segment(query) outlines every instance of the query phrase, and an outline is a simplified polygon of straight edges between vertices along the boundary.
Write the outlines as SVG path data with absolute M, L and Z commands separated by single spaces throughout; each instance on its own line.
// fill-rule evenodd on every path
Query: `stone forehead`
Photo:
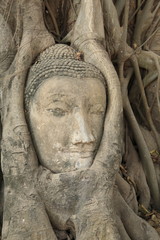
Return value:
M 34 64 L 30 69 L 27 81 L 25 93 L 25 102 L 26 106 L 28 105 L 30 100 L 34 95 L 38 88 L 44 80 L 50 78 L 54 76 L 66 76 L 76 78 L 95 78 L 101 80 L 105 85 L 105 81 L 103 76 L 101 72 L 94 66 L 93 65 L 77 59 L 77 51 L 74 49 L 66 45 L 61 44 L 57 44 L 48 48 L 43 52 L 41 53 Z

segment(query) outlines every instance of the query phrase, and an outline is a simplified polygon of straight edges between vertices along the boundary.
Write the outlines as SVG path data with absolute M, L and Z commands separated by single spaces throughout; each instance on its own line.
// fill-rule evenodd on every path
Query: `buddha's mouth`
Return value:
M 81 151 L 73 150 L 75 151 L 72 151 L 68 152 L 70 151 L 65 152 L 66 156 L 69 160 L 71 164 L 73 164 L 75 171 L 77 169 L 88 168 L 92 165 L 94 158 L 95 154 L 93 153 L 96 151 Z
M 96 154 L 93 153 L 96 151 L 69 151 L 71 152 L 67 152 L 67 155 L 68 153 L 71 158 L 72 156 L 75 157 L 75 156 L 83 159 L 84 157 L 84 159 L 87 158 L 85 159 L 90 158 L 94 158 L 92 157 Z

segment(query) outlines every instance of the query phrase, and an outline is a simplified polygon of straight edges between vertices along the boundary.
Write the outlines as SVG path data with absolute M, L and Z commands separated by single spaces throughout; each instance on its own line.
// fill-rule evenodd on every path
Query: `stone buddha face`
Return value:
M 87 168 L 91 166 L 100 143 L 102 135 L 104 118 L 106 107 L 106 91 L 103 83 L 99 79 L 93 78 L 76 78 L 60 76 L 54 76 L 43 81 L 37 90 L 29 106 L 29 122 L 32 136 L 38 155 L 40 163 L 45 167 L 55 173 L 59 173 L 72 171 L 83 168 Z

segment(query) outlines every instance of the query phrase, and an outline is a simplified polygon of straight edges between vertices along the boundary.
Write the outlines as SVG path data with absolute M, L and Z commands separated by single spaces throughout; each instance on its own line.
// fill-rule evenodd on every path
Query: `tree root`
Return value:
M 150 193 L 149 188 L 147 184 L 146 179 L 143 168 L 142 167 L 138 154 L 135 149 L 130 139 L 128 139 L 129 147 L 129 151 L 128 156 L 126 162 L 127 173 L 129 176 L 131 180 L 135 185 L 135 187 L 136 193 L 139 199 L 139 203 L 148 208 L 150 203 Z
M 0 13 L 0 33 L 1 31 L 0 40 L 0 74 L 1 74 L 6 71 L 9 67 L 14 58 L 15 52 L 15 41 L 14 43 L 13 38 L 11 30 L 7 22 L 5 22 L 4 18 Z M 7 42 L 6 40 L 7 38 Z
M 117 10 L 118 17 L 120 17 L 121 14 L 124 8 L 125 4 L 125 0 L 119 1 L 117 0 L 115 5 Z
M 132 209 L 128 206 L 120 194 L 116 189 L 114 193 L 115 195 L 115 202 L 114 202 L 118 220 L 118 222 L 117 224 L 119 232 L 124 235 L 123 236 L 122 239 L 125 240 L 132 239 L 130 240 L 135 240 L 140 239 L 138 240 L 151 239 L 158 240 L 160 239 L 158 234 L 146 221 L 142 219 L 134 213 Z
M 160 199 L 158 184 L 156 177 L 155 171 L 151 157 L 144 139 L 140 130 L 137 122 L 134 115 L 128 99 L 127 102 L 125 98 L 124 105 L 125 103 L 124 107 L 126 115 L 130 125 L 132 128 L 134 137 L 136 141 L 141 159 L 144 170 L 146 174 L 146 176 L 151 193 L 155 203 L 155 205 L 158 209 L 159 207 L 159 197 Z
M 116 175 L 121 157 L 122 130 L 122 110 L 120 86 L 118 79 L 111 62 L 104 48 L 101 44 L 108 40 L 104 38 L 104 24 L 108 34 L 112 33 L 113 42 L 115 45 L 114 53 L 122 50 L 121 80 L 123 79 L 122 88 L 122 95 L 124 92 L 124 109 L 138 147 L 140 157 L 147 174 L 147 178 L 155 205 L 159 208 L 159 191 L 152 160 L 130 105 L 127 90 L 128 84 L 124 76 L 124 64 L 130 53 L 125 52 L 125 47 L 128 51 L 127 38 L 127 32 L 129 5 L 128 0 L 124 12 L 124 32 L 123 37 L 118 17 L 121 11 L 117 14 L 115 6 L 112 0 L 101 0 L 104 15 L 102 19 L 102 11 L 95 14 L 94 8 L 98 1 L 83 1 L 88 6 L 92 2 L 91 7 L 83 8 L 80 24 L 81 28 L 79 32 L 78 20 L 73 41 L 76 47 L 80 47 L 85 52 L 87 61 L 99 67 L 102 72 L 107 79 L 109 100 L 108 109 L 109 116 L 104 123 L 107 130 L 104 134 L 96 162 L 89 171 L 102 170 L 98 172 L 99 176 L 105 172 L 107 167 L 109 167 L 108 179 L 113 179 L 109 183 L 111 195 L 107 195 L 106 201 L 110 201 L 115 200 L 115 205 L 109 204 L 109 213 L 116 208 L 118 229 L 122 240 L 160 239 L 155 231 L 143 220 L 136 215 L 137 207 L 135 191 L 139 192 L 140 202 L 147 207 L 149 202 L 149 193 L 143 172 L 136 152 L 131 142 L 127 160 L 128 173 L 133 183 L 138 186 L 136 190 L 127 183 L 118 174 L 117 183 L 120 193 L 117 190 L 113 198 L 112 186 Z M 44 26 L 42 14 L 41 1 L 20 0 L 22 1 L 17 1 L 23 9 L 23 16 L 17 13 L 17 18 L 23 17 L 23 35 L 20 28 L 21 22 L 17 20 L 17 31 L 14 35 L 19 48 L 17 54 L 13 63 L 7 74 L 4 84 L 5 90 L 3 94 L 3 107 L 6 106 L 2 116 L 3 126 L 3 166 L 5 185 L 5 197 L 4 235 L 9 233 L 7 240 L 13 239 L 18 240 L 24 239 L 24 234 L 16 235 L 13 227 L 8 230 L 5 224 L 8 220 L 11 226 L 14 218 L 18 219 L 16 227 L 21 230 L 21 214 L 20 210 L 27 208 L 26 213 L 32 216 L 32 209 L 39 213 L 36 203 L 40 203 L 40 207 L 41 211 L 36 220 L 41 219 L 41 226 L 46 228 L 46 232 L 40 235 L 34 232 L 36 240 L 41 237 L 48 240 L 47 231 L 49 225 L 51 239 L 56 239 L 43 206 L 41 205 L 41 201 L 32 188 L 32 173 L 26 170 L 26 166 L 31 169 L 34 165 L 35 156 L 33 149 L 27 155 L 25 147 L 21 147 L 22 155 L 13 148 L 13 142 L 15 148 L 20 144 L 24 146 L 28 139 L 24 138 L 23 141 L 18 141 L 23 129 L 27 130 L 23 110 L 23 95 L 24 83 L 28 69 L 37 55 L 47 47 L 54 43 L 52 37 L 46 30 Z M 140 45 L 144 34 L 144 30 L 148 28 L 150 22 L 153 18 L 159 6 L 152 12 L 153 0 L 147 0 L 142 12 L 144 12 L 144 16 L 140 19 L 138 14 L 135 32 L 135 38 L 136 44 Z M 86 221 L 89 219 L 90 225 L 97 224 L 96 229 L 97 234 L 100 228 L 102 239 L 106 239 L 107 232 L 108 228 L 113 239 L 119 239 L 117 232 L 111 225 L 100 224 L 101 220 L 94 219 L 94 213 L 91 219 L 92 210 L 85 206 L 88 211 L 83 211 L 83 216 Z M 86 195 L 95 182 L 91 181 L 88 189 L 86 188 L 79 197 Z M 18 201 L 11 195 L 8 189 L 15 191 L 18 196 Z M 37 227 L 37 221 L 34 226 L 29 226 L 28 231 L 39 228 L 39 222 Z M 104 190 L 106 175 L 99 187 Z M 151 63 L 150 70 L 155 63 L 153 59 L 148 59 Z M 137 70 L 137 64 L 134 71 L 139 74 L 140 62 Z M 86 230 L 86 236 L 82 234 L 84 240 L 88 234 L 94 234 Z M 10 10 L 4 14 L 8 20 Z M 124 42 L 122 48 L 119 48 L 121 40 Z M 7 1 L 7 9 L 10 9 L 9 1 Z M 22 181 L 26 189 L 19 185 Z M 16 175 L 12 175 L 13 169 L 16 170 Z M 76 181 L 82 185 L 81 178 Z M 62 240 L 67 235 L 59 236 Z M 148 12 L 150 19 L 146 21 Z M 135 57 L 131 57 L 134 65 Z M 136 75 L 139 80 L 141 80 L 141 76 Z M 95 193 L 96 202 L 99 200 Z M 17 186 L 20 186 L 19 191 L 17 191 Z M 93 26 L 92 30 L 87 26 Z M 141 88 L 141 94 L 145 90 Z M 86 218 L 86 212 L 90 218 Z M 96 185 L 95 192 L 98 191 Z M 14 203 L 16 207 L 16 211 L 13 205 Z M 123 1 L 120 8 L 124 5 Z M 100 10 L 97 6 L 96 11 Z M 53 190 L 53 184 L 50 189 Z M 92 16 L 88 17 L 91 12 Z M 14 188 L 10 188 L 13 184 Z M 62 196 L 59 200 L 63 200 Z M 15 166 L 15 163 L 20 164 Z M 108 135 L 110 138 L 108 142 Z M 21 206 L 22 201 L 24 205 Z M 55 20 L 53 15 L 52 19 Z
M 120 193 L 123 197 L 128 205 L 130 206 L 133 211 L 137 213 L 138 211 L 138 204 L 135 191 L 133 185 L 128 183 L 128 182 L 123 179 L 120 174 L 117 174 L 116 183 L 116 184 L 118 187 L 118 189 Z
M 153 20 L 156 13 L 156 11 L 152 12 L 152 11 L 154 0 L 147 0 L 143 9 L 138 12 L 136 22 L 134 36 L 134 44 L 140 46 L 143 40 L 144 34 L 151 24 Z

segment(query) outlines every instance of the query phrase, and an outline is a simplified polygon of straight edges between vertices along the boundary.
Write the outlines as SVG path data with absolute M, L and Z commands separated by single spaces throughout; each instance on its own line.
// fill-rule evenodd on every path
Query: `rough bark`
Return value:
M 157 115 L 159 116 L 159 52 L 160 46 L 156 39 L 159 33 L 157 29 L 159 22 L 157 15 L 160 7 L 158 1 L 138 1 L 137 8 L 131 17 L 129 10 L 129 1 L 83 0 L 63 1 L 43 1 L 39 0 L 7 1 L 1 0 L 0 19 L 1 34 L 0 39 L 0 61 L 1 121 L 2 125 L 1 146 L 0 199 L 0 222 L 2 222 L 2 240 L 20 240 L 24 239 L 39 240 L 74 239 L 81 240 L 98 239 L 103 240 L 108 239 L 113 240 L 160 239 L 155 230 L 144 220 L 138 216 L 138 205 L 142 205 L 147 210 L 153 208 L 160 209 L 159 201 L 160 197 L 159 190 L 160 182 L 159 178 L 160 168 L 153 165 L 151 151 L 159 151 L 159 121 L 155 122 Z M 56 43 L 54 41 L 66 43 L 79 50 L 80 56 L 84 55 L 84 60 L 94 65 L 101 70 L 106 80 L 108 95 L 108 104 L 101 143 L 93 164 L 89 169 L 75 171 L 69 173 L 53 174 L 50 170 L 40 167 L 25 118 L 24 101 L 24 90 L 28 71 L 37 56 L 45 49 Z M 148 137 L 140 124 L 148 128 L 152 133 L 155 150 L 151 148 L 147 141 Z M 149 84 L 157 80 L 157 87 L 156 98 L 150 98 Z M 128 27 L 130 18 L 134 19 L 134 30 L 129 31 Z M 136 111 L 131 109 L 135 103 Z M 123 108 L 126 116 L 123 120 Z M 151 111 L 156 108 L 157 114 Z M 151 39 L 151 45 L 146 43 Z M 145 89 L 147 85 L 147 96 Z M 133 42 L 128 40 L 133 38 Z M 151 35 L 147 32 L 148 28 Z

